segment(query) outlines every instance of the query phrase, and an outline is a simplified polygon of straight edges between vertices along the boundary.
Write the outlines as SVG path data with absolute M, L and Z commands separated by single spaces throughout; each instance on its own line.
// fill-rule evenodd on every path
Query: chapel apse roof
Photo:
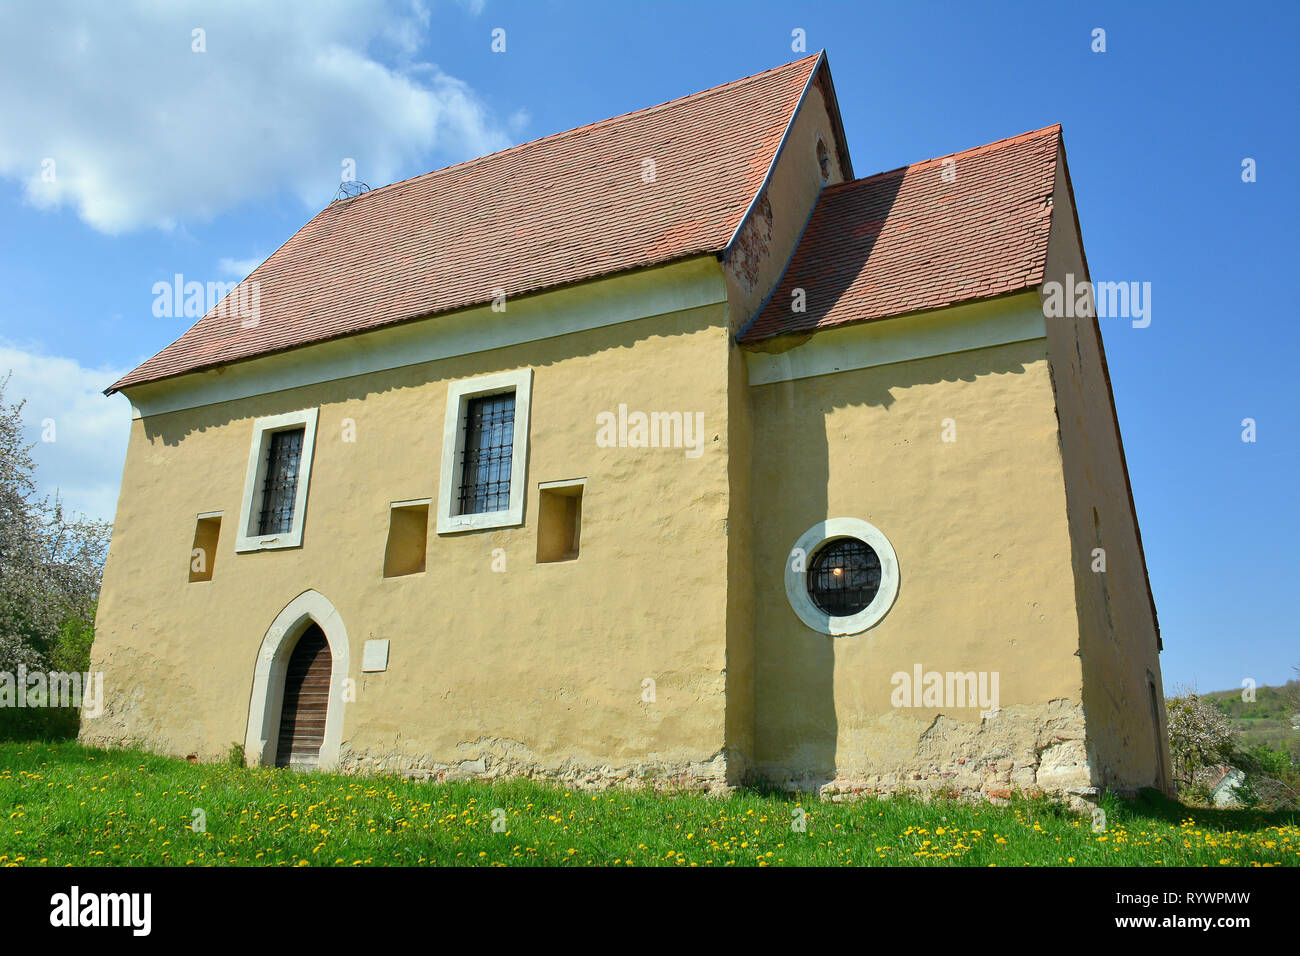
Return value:
M 783 277 L 766 303 L 738 338 L 749 344 L 785 334 L 805 334 L 822 329 L 1002 295 L 1038 285 L 1044 280 L 1061 127 L 1053 126 L 824 189 Z M 792 311 L 794 289 L 804 289 L 805 312 Z
M 170 345 L 112 385 L 107 392 L 492 301 L 499 288 L 510 297 L 724 249 L 764 182 L 806 87 L 820 81 L 836 124 L 839 120 L 824 54 L 816 55 L 649 108 L 560 133 L 328 204 L 247 278 L 259 292 L 258 325 L 243 329 L 238 309 L 214 309 Z M 654 182 L 642 181 L 643 160 L 655 160 Z

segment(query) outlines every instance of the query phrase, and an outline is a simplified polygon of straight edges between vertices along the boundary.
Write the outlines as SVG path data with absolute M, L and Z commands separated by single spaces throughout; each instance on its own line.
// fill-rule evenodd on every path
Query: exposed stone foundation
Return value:
M 550 765 L 540 760 L 523 744 L 508 739 L 486 738 L 460 745 L 464 758 L 451 761 L 397 751 L 384 752 L 343 748 L 338 769 L 346 773 L 388 773 L 435 781 L 520 778 L 545 780 L 580 788 L 648 787 L 660 790 L 686 789 L 726 794 L 742 782 L 816 794 L 833 801 L 900 793 L 1002 802 L 1016 794 L 1061 796 L 1077 809 L 1085 809 L 1097 796 L 1087 755 L 1081 707 L 1069 700 L 1055 700 L 1043 705 L 1018 705 L 976 721 L 959 721 L 940 715 L 927 723 L 895 712 L 881 718 L 878 731 L 866 739 L 856 762 L 875 755 L 877 762 L 859 769 L 846 760 L 835 772 L 792 772 L 768 766 L 745 773 L 737 756 L 722 750 L 706 760 L 650 760 L 620 766 L 600 765 L 574 757 Z
M 782 790 L 813 792 L 832 800 L 906 792 L 926 797 L 939 795 L 1003 802 L 1017 794 L 1062 796 L 1076 809 L 1083 809 L 1097 796 L 1087 752 L 1082 708 L 1064 698 L 1041 705 L 1016 705 L 976 721 L 958 721 L 939 714 L 928 723 L 897 712 L 883 716 L 874 731 L 863 736 L 862 747 L 831 772 L 793 774 L 771 766 L 760 768 L 757 778 Z M 865 767 L 860 754 L 878 758 Z
M 853 740 L 849 752 L 837 755 L 836 768 L 818 771 L 805 769 L 811 761 L 796 756 L 786 766 L 765 764 L 747 768 L 741 755 L 724 750 L 694 760 L 687 756 L 658 756 L 617 765 L 576 755 L 548 762 L 518 740 L 487 737 L 459 744 L 454 759 L 410 752 L 394 741 L 394 749 L 341 747 L 337 769 L 341 773 L 390 774 L 429 781 L 535 779 L 583 789 L 638 788 L 726 793 L 745 783 L 810 793 L 835 801 L 902 793 L 1004 802 L 1016 794 L 1062 796 L 1076 809 L 1086 809 L 1098 794 L 1087 751 L 1082 708 L 1064 698 L 1039 705 L 1014 705 L 975 722 L 938 716 L 926 721 L 899 710 L 881 716 L 872 729 Z M 131 693 L 106 700 L 104 717 L 83 721 L 79 740 L 92 746 L 135 747 L 178 757 L 195 755 L 204 762 L 227 760 L 229 748 L 208 740 L 201 723 L 193 719 L 155 718 L 138 686 Z
M 641 761 L 621 766 L 595 765 L 575 757 L 551 764 L 537 760 L 526 746 L 516 741 L 494 738 L 486 738 L 460 746 L 466 755 L 463 759 L 448 761 L 402 752 L 380 752 L 352 749 L 345 744 L 341 750 L 338 768 L 343 773 L 385 773 L 440 782 L 474 779 L 486 781 L 515 778 L 542 780 L 585 789 L 636 788 L 647 787 L 659 790 L 692 790 L 722 793 L 730 790 L 727 752 L 721 750 L 705 760 L 659 761 Z

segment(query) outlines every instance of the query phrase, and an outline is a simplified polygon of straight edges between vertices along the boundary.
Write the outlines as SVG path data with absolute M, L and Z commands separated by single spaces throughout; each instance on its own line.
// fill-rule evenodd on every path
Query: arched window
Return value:
M 831 166 L 829 152 L 824 142 L 819 135 L 816 145 L 816 155 L 823 183 L 828 182 L 831 174 Z

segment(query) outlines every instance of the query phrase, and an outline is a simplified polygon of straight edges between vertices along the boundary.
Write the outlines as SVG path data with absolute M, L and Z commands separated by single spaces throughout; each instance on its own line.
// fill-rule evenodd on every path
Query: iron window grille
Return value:
M 275 432 L 270 436 L 265 477 L 262 492 L 262 502 L 258 525 L 258 535 L 287 534 L 292 528 L 305 428 L 292 429 Z
M 458 513 L 464 515 L 501 511 L 509 509 L 515 414 L 515 392 L 470 398 L 466 404 L 465 429 Z
M 882 572 L 880 560 L 874 549 L 864 542 L 855 538 L 840 538 L 829 543 L 814 555 L 807 577 L 808 593 L 815 605 L 826 614 L 836 617 L 854 615 L 868 607 L 880 589 Z

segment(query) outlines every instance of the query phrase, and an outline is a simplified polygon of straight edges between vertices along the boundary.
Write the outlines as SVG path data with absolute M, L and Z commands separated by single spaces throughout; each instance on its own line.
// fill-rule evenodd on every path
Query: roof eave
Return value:
M 133 388 L 177 380 L 189 375 L 213 371 L 271 356 L 308 349 L 323 344 L 366 335 L 392 328 L 431 320 L 490 305 L 493 300 L 488 298 L 411 316 L 372 327 L 350 330 L 318 339 L 292 344 L 251 355 L 214 360 L 198 365 L 152 377 L 127 381 L 139 367 L 102 391 L 106 397 Z M 519 293 L 519 297 L 542 295 L 590 283 L 602 282 L 614 277 L 667 267 L 704 257 L 711 258 L 716 255 L 716 250 L 711 246 L 693 249 L 662 259 L 627 268 L 570 281 L 540 287 Z
M 754 347 L 784 338 L 804 338 L 824 332 L 868 323 L 887 321 L 969 305 L 979 302 L 990 302 L 1019 295 L 1039 288 L 1039 283 L 1027 281 L 1022 285 L 1004 290 L 992 295 L 978 295 L 963 299 L 942 302 L 905 311 L 865 317 L 839 322 L 823 327 L 807 329 L 784 330 L 761 336 L 747 338 L 737 335 L 737 344 L 742 347 Z

